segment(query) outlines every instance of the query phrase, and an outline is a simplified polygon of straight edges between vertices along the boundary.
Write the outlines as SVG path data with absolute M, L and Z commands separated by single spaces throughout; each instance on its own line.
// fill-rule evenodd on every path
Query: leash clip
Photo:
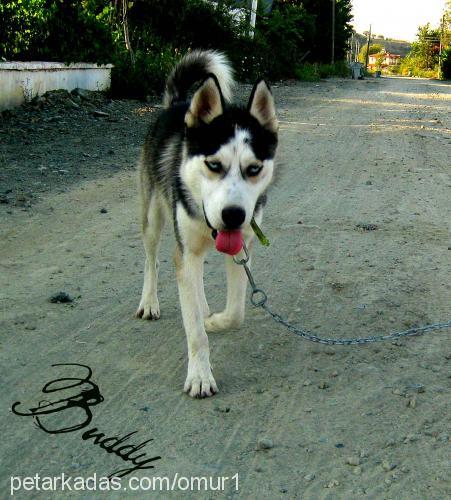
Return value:
M 243 241 L 243 246 L 242 250 L 244 251 L 245 257 L 246 258 L 241 259 L 237 259 L 234 255 L 233 258 L 234 262 L 239 265 L 244 266 L 246 265 L 250 258 L 248 250 L 244 240 Z

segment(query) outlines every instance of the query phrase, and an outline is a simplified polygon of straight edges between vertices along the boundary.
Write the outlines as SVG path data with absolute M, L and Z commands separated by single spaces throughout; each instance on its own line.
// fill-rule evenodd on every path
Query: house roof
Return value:
M 379 52 L 381 53 L 374 54 L 370 54 L 369 58 L 370 57 L 376 57 L 374 58 L 381 56 L 394 58 L 398 58 L 402 57 L 400 55 L 387 52 Z

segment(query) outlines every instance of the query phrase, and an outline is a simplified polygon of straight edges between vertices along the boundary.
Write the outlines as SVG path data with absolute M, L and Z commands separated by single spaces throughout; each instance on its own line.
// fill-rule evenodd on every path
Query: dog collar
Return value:
M 210 223 L 206 214 L 205 208 L 203 202 L 202 205 L 205 221 L 208 227 L 212 230 L 211 235 L 213 239 L 216 239 L 217 235 L 217 231 L 215 228 L 214 229 Z

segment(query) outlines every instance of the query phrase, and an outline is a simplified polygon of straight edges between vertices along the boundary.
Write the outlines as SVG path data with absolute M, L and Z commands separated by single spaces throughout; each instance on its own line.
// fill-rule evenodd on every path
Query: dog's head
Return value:
M 277 122 L 273 97 L 267 83 L 263 80 L 257 81 L 251 93 L 247 108 L 235 107 L 226 108 L 219 84 L 215 76 L 210 75 L 192 97 L 189 108 L 185 116 L 187 148 L 181 174 L 183 181 L 189 190 L 197 205 L 203 209 L 207 223 L 213 228 L 219 230 L 239 229 L 251 221 L 259 201 L 267 189 L 273 177 L 274 160 L 277 144 Z

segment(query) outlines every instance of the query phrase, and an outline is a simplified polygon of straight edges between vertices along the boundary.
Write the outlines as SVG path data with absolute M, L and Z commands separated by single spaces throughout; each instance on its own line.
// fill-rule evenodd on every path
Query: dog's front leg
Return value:
M 209 342 L 204 326 L 204 314 L 203 305 L 200 301 L 201 292 L 199 288 L 201 284 L 199 277 L 203 271 L 203 260 L 204 256 L 195 254 L 186 247 L 182 253 L 178 249 L 176 256 L 177 275 L 182 315 L 185 330 L 187 338 L 188 352 L 188 371 L 184 389 L 192 397 L 207 397 L 217 393 L 218 389 L 211 370 L 209 355 Z
M 243 323 L 245 312 L 246 291 L 248 279 L 242 265 L 236 264 L 231 256 L 226 256 L 227 286 L 227 297 L 226 306 L 223 312 L 213 314 L 209 317 L 205 319 L 205 327 L 208 332 L 215 332 L 231 328 L 237 328 Z M 252 249 L 252 240 L 247 242 L 249 256 Z M 251 258 L 250 257 L 248 263 L 249 268 L 251 264 Z

